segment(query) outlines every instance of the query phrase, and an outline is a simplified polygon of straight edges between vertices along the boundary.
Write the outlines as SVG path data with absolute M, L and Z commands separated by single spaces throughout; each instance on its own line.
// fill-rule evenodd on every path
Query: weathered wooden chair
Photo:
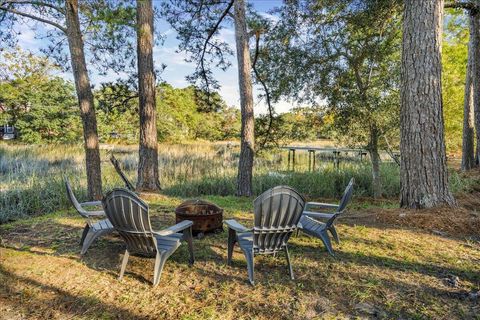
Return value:
M 94 201 L 79 203 L 74 194 L 66 176 L 64 179 L 67 195 L 71 203 L 79 214 L 86 219 L 87 223 L 86 223 L 80 242 L 81 247 L 82 245 L 81 254 L 85 254 L 88 249 L 95 239 L 102 235 L 109 233 L 113 231 L 113 227 L 108 219 L 94 220 L 94 218 L 99 218 L 105 216 L 104 210 L 92 211 L 88 211 L 84 209 L 84 207 L 91 206 L 101 206 L 103 202 L 99 201 Z
M 182 239 L 188 242 L 190 257 L 190 263 L 193 264 L 194 260 L 192 236 L 192 228 L 193 222 L 186 220 L 168 228 L 157 232 L 152 231 L 149 214 L 149 210 L 148 205 L 141 200 L 136 194 L 128 190 L 117 188 L 109 192 L 105 197 L 103 201 L 105 213 L 126 244 L 126 249 L 120 271 L 119 280 L 122 280 L 130 254 L 135 255 L 151 257 L 155 257 L 155 262 L 153 284 L 154 286 L 158 285 L 164 265 L 169 256 L 174 253 L 179 246 Z
M 346 208 L 350 201 L 353 193 L 354 178 L 352 178 L 346 188 L 339 204 L 338 205 L 332 204 L 313 202 L 307 202 L 299 223 L 299 229 L 305 233 L 319 238 L 321 239 L 330 255 L 334 256 L 333 249 L 328 233 L 329 231 L 338 245 L 339 243 L 339 237 L 334 225 L 335 220 L 344 213 Z M 321 219 L 327 220 L 324 222 L 318 221 Z M 312 206 L 315 211 L 309 210 Z
M 228 227 L 228 243 L 227 264 L 231 266 L 234 245 L 238 242 L 241 249 L 245 255 L 247 263 L 248 275 L 250 283 L 254 286 L 254 255 L 259 254 L 274 254 L 283 250 L 285 253 L 290 274 L 292 281 L 294 276 L 287 245 L 288 240 L 297 227 L 297 225 L 303 211 L 305 201 L 303 197 L 294 190 L 288 187 L 279 186 L 271 189 L 265 192 L 254 200 L 254 226 L 251 230 L 245 227 L 234 220 L 224 221 Z

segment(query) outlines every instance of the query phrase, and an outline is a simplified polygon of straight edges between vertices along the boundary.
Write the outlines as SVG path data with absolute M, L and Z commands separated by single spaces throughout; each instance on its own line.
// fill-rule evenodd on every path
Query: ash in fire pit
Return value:
M 188 220 L 193 221 L 192 232 L 196 235 L 200 235 L 204 233 L 211 232 L 218 230 L 222 230 L 223 214 L 223 209 L 212 203 L 201 200 L 187 200 L 181 204 L 175 209 L 176 219 L 176 224 L 184 220 Z

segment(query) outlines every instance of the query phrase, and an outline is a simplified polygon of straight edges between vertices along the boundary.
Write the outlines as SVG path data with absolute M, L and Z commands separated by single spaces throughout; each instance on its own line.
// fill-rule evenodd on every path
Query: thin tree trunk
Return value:
M 473 8 L 470 12 L 470 16 L 472 24 L 470 37 L 472 37 L 471 46 L 472 44 L 472 51 L 473 55 L 471 61 L 473 61 L 472 66 L 473 97 L 476 138 L 476 150 L 475 157 L 477 167 L 480 163 L 480 60 L 480 12 Z M 480 5 L 480 1 L 477 0 L 477 5 Z
M 417 208 L 425 208 L 443 205 L 455 205 L 455 201 L 449 189 L 444 136 L 443 105 L 441 91 L 441 52 L 443 9 L 444 0 L 406 0 L 405 5 L 403 27 L 402 69 L 401 92 L 401 140 L 400 144 L 401 156 L 401 196 L 400 203 L 402 207 Z
M 160 190 L 159 174 L 158 169 L 158 149 L 157 138 L 156 115 L 155 82 L 155 77 L 153 61 L 153 8 L 151 0 L 137 0 L 137 44 L 139 96 L 140 132 L 137 190 L 144 191 L 156 191 Z
M 475 151 L 474 147 L 475 133 L 475 121 L 473 93 L 473 82 L 472 76 L 474 60 L 473 44 L 474 34 L 473 18 L 470 14 L 469 24 L 470 28 L 470 38 L 468 48 L 468 59 L 465 84 L 464 103 L 463 135 L 462 144 L 462 157 L 461 170 L 471 170 L 475 165 Z
M 370 129 L 370 140 L 368 148 L 372 164 L 372 179 L 373 195 L 375 199 L 382 197 L 382 186 L 380 170 L 380 165 L 381 159 L 378 150 L 378 144 L 379 132 L 376 125 L 372 125 Z
M 235 31 L 238 66 L 240 99 L 241 105 L 241 149 L 238 169 L 237 186 L 237 196 L 252 196 L 252 178 L 254 151 L 254 119 L 253 100 L 250 56 L 248 42 L 248 37 L 245 11 L 246 7 L 244 0 L 236 0 L 234 5 Z
M 83 127 L 88 191 L 89 198 L 94 199 L 100 199 L 102 195 L 101 167 L 96 117 L 93 97 L 86 65 L 84 50 L 84 45 L 80 28 L 78 12 L 78 0 L 67 0 L 65 8 L 66 12 L 66 24 L 67 28 L 66 32 L 70 51 L 72 67 Z

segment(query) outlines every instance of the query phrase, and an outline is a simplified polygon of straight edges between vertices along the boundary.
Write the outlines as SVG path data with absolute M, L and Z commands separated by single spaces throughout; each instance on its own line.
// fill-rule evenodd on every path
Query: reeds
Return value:
M 24 217 L 38 215 L 69 207 L 65 193 L 62 175 L 68 176 L 79 200 L 86 200 L 86 180 L 84 166 L 83 147 L 75 145 L 20 146 L 3 144 L 0 148 L 0 223 Z M 235 195 L 239 148 L 230 144 L 201 142 L 186 144 L 160 144 L 159 150 L 160 181 L 165 194 L 183 197 L 194 197 L 204 195 Z M 343 159 L 337 169 L 329 158 L 317 156 L 315 170 L 309 171 L 308 158 L 307 154 L 297 153 L 295 171 L 287 170 L 287 151 L 275 150 L 256 157 L 254 167 L 253 191 L 256 195 L 276 185 L 290 185 L 310 198 L 338 198 L 351 177 L 356 178 L 355 195 L 367 197 L 372 196 L 372 186 L 371 167 L 368 161 L 352 161 L 352 159 Z M 119 161 L 127 176 L 135 183 L 136 177 L 138 151 L 134 146 L 103 146 L 102 151 L 102 174 L 104 190 L 123 185 L 113 168 L 108 160 L 108 153 L 113 152 Z M 385 197 L 397 197 L 399 193 L 399 167 L 393 163 L 382 163 L 381 172 Z M 451 182 L 456 192 L 468 187 L 468 181 L 454 173 Z

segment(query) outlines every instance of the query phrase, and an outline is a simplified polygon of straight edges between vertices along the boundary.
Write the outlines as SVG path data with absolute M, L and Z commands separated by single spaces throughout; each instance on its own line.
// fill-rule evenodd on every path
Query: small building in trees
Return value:
M 0 126 L 0 138 L 3 140 L 8 140 L 15 139 L 17 136 L 17 131 L 14 126 L 11 126 L 7 124 L 2 125 L 4 126 Z

